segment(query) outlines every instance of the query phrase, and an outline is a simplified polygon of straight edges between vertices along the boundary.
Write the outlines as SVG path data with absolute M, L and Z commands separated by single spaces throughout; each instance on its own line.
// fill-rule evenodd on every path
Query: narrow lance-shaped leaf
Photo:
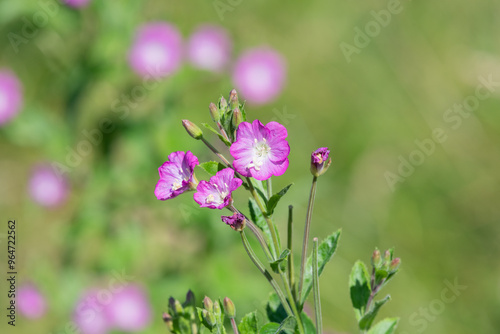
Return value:
M 336 250 L 339 238 L 340 238 L 341 230 L 338 230 L 332 234 L 327 237 L 319 246 L 318 253 L 318 275 L 321 275 L 325 266 L 330 260 L 333 256 Z M 300 303 L 300 305 L 303 305 L 309 294 L 312 288 L 313 281 L 312 262 L 312 257 L 310 256 L 307 260 L 306 267 L 305 265 L 304 279 Z
M 286 194 L 289 189 L 293 184 L 290 184 L 277 193 L 271 196 L 272 197 L 268 200 L 267 207 L 267 211 L 268 215 L 271 215 L 276 207 L 280 199 Z
M 368 331 L 368 334 L 390 334 L 394 333 L 398 323 L 399 319 L 397 318 L 386 318 L 378 323 L 374 326 Z
M 280 256 L 276 261 L 270 262 L 270 265 L 272 269 L 275 273 L 279 273 L 280 272 L 279 270 L 280 268 L 283 272 L 286 268 L 286 262 L 287 258 L 290 254 L 291 253 L 289 249 L 284 249 Z
M 375 302 L 373 305 L 364 315 L 359 321 L 359 328 L 363 330 L 368 330 L 371 326 L 377 314 L 380 309 L 386 302 L 390 300 L 390 296 L 388 295 L 383 299 Z
M 353 307 L 355 312 L 356 318 L 359 321 L 365 312 L 365 308 L 370 296 L 371 292 L 370 281 L 370 277 L 364 263 L 358 260 L 354 265 L 352 269 L 349 281 L 350 291 L 350 295 Z
M 274 249 L 274 244 L 270 241 L 272 240 L 272 236 L 268 226 L 263 216 L 263 215 L 254 199 L 250 197 L 249 202 L 249 206 L 250 216 L 252 220 L 257 226 L 259 228 L 262 230 L 266 238 L 266 241 L 271 250 L 271 251 L 274 255 L 275 250 Z
M 231 143 L 224 138 L 220 133 L 211 126 L 210 125 L 206 123 L 202 123 L 203 126 L 212 132 L 215 133 L 224 144 L 229 147 L 230 145 L 231 147 Z

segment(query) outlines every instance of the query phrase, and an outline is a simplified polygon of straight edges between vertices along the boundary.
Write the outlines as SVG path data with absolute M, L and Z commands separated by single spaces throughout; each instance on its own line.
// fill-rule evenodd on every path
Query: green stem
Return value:
M 293 253 L 293 237 L 292 239 L 293 233 L 293 206 L 289 205 L 288 219 L 287 234 L 287 248 L 291 251 L 288 260 L 288 276 L 291 290 L 294 298 L 293 299 L 295 302 L 297 296 L 295 284 L 294 262 Z
M 264 267 L 256 256 L 251 247 L 246 236 L 244 231 L 241 231 L 240 234 L 244 247 L 248 255 L 252 261 L 259 270 L 264 275 L 271 285 L 275 291 L 279 298 L 288 315 L 295 316 L 289 305 L 281 289 L 269 272 Z
M 302 321 L 300 314 L 298 311 L 293 295 L 288 282 L 286 274 L 282 272 L 278 265 L 279 272 L 281 277 L 283 281 L 283 285 L 285 286 L 285 290 L 288 296 L 288 299 L 290 302 L 291 307 L 297 322 L 299 328 L 299 332 L 301 333 L 305 333 L 304 327 Z
M 317 334 L 322 334 L 322 326 L 321 307 L 320 296 L 319 283 L 318 260 L 318 238 L 313 238 L 313 249 L 312 262 L 313 268 L 312 266 L 313 272 L 313 288 L 315 308 Z
M 201 140 L 209 149 L 221 159 L 226 166 L 232 168 L 232 166 L 230 162 L 217 150 L 214 146 L 203 137 L 202 136 Z
M 272 182 L 270 177 L 267 181 L 266 179 L 267 187 L 267 191 L 268 201 L 271 198 L 272 194 Z
M 281 251 L 280 251 L 275 228 L 273 223 L 269 216 L 268 216 L 266 211 L 261 201 L 261 200 L 252 184 L 250 179 L 247 177 L 247 181 L 249 188 L 250 191 L 265 219 L 271 234 L 274 247 L 272 250 L 273 252 L 273 260 L 276 260 Z
M 305 264 L 307 253 L 309 234 L 312 216 L 313 207 L 315 198 L 316 191 L 317 177 L 313 175 L 313 179 L 310 193 L 308 206 L 306 219 L 304 233 L 301 262 L 301 267 L 299 285 L 299 300 L 301 300 L 303 283 L 304 278 Z

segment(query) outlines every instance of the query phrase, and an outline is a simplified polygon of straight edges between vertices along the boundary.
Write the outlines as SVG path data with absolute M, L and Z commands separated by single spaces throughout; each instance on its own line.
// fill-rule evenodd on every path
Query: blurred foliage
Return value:
M 381 312 L 381 317 L 400 315 L 399 331 L 410 333 L 498 333 L 500 329 L 500 206 L 500 152 L 500 89 L 491 94 L 455 131 L 443 119 L 444 112 L 475 92 L 479 75 L 500 80 L 500 46 L 498 42 L 500 2 L 483 0 L 401 1 L 403 10 L 348 63 L 339 47 L 341 42 L 353 44 L 355 26 L 362 29 L 374 18 L 370 12 L 386 9 L 389 1 L 350 2 L 336 1 L 242 2 L 219 17 L 213 1 L 93 1 L 86 9 L 72 10 L 60 5 L 56 14 L 15 52 L 7 37 L 9 33 L 21 33 L 24 23 L 41 10 L 39 2 L 1 1 L 0 5 L 0 67 L 12 68 L 24 84 L 24 108 L 15 120 L 0 129 L 0 210 L 3 220 L 14 217 L 19 223 L 18 263 L 21 281 L 35 281 L 49 302 L 49 313 L 37 322 L 19 318 L 15 333 L 59 333 L 70 320 L 75 301 L 86 287 L 106 284 L 113 271 L 125 272 L 147 288 L 156 315 L 147 333 L 167 332 L 161 318 L 171 295 L 180 299 L 189 288 L 199 296 L 229 296 L 238 307 L 238 318 L 251 311 L 263 312 L 269 287 L 247 258 L 236 234 L 221 222 L 219 211 L 198 208 L 189 194 L 167 202 L 157 201 L 153 194 L 158 168 L 173 150 L 191 150 L 204 162 L 213 157 L 185 133 L 180 121 L 187 118 L 199 124 L 209 119 L 208 104 L 232 88 L 230 73 L 216 74 L 195 70 L 186 64 L 178 73 L 159 84 L 122 119 L 112 108 L 116 101 L 142 83 L 127 66 L 126 57 L 136 26 L 148 21 L 165 20 L 177 25 L 186 39 L 198 24 L 209 22 L 226 27 L 234 39 L 235 55 L 250 46 L 269 45 L 283 53 L 288 62 L 288 83 L 282 95 L 273 103 L 259 107 L 247 105 L 247 117 L 267 122 L 275 119 L 288 127 L 291 150 L 288 173 L 272 181 L 277 190 L 294 181 L 286 199 L 295 206 L 296 245 L 300 244 L 310 182 L 309 153 L 318 147 L 330 146 L 334 163 L 319 183 L 311 235 L 322 237 L 341 227 L 344 233 L 337 254 L 321 278 L 324 327 L 329 332 L 355 332 L 357 325 L 350 308 L 348 282 L 351 266 L 358 259 L 367 259 L 373 249 L 395 247 L 404 264 L 390 291 L 393 299 Z M 72 190 L 69 201 L 57 210 L 40 209 L 28 196 L 27 185 L 31 166 L 42 161 L 62 162 L 84 137 L 82 131 L 93 131 L 107 117 L 115 128 L 68 172 Z M 448 138 L 392 192 L 383 174 L 387 171 L 397 173 L 400 155 L 406 159 L 417 147 L 414 141 L 431 138 L 433 128 L 444 128 Z M 468 288 L 441 312 L 427 319 L 420 313 L 422 308 L 429 309 L 445 287 L 456 279 Z M 284 233 L 286 224 L 286 205 L 282 204 L 274 213 Z M 247 200 L 241 197 L 236 203 L 243 208 Z

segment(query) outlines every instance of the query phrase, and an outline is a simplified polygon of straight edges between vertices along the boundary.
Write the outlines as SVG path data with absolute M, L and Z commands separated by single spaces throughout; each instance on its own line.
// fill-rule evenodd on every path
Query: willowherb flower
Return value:
M 91 1 L 89 0 L 64 0 L 63 2 L 67 4 L 68 6 L 76 8 L 80 8 L 86 6 Z
M 34 319 L 42 317 L 45 313 L 47 308 L 46 301 L 44 297 L 35 286 L 31 284 L 27 284 L 19 287 L 16 298 L 18 308 L 21 314 L 28 318 Z
M 149 76 L 156 77 L 164 77 L 176 71 L 180 66 L 182 59 L 182 38 L 176 27 L 170 24 L 162 22 L 156 22 L 142 25 L 137 32 L 133 44 L 129 53 L 129 63 L 133 70 L 139 75 L 143 77 Z
M 21 85 L 17 77 L 11 72 L 7 70 L 0 70 L 0 126 L 12 119 L 20 110 L 22 102 L 22 90 Z
M 35 167 L 32 173 L 29 183 L 29 192 L 33 200 L 39 204 L 46 207 L 55 207 L 64 203 L 68 196 L 69 188 L 67 181 L 60 175 L 56 174 L 50 166 L 46 165 L 40 165 Z
M 116 328 L 122 331 L 131 332 L 139 332 L 144 331 L 151 321 L 151 307 L 147 296 L 144 290 L 140 287 L 136 285 L 127 285 L 121 290 L 113 294 L 111 301 L 105 308 L 105 312 L 109 322 Z
M 230 60 L 231 54 L 232 44 L 228 34 L 224 28 L 211 25 L 202 25 L 192 34 L 188 43 L 188 56 L 189 60 L 194 66 L 198 68 L 215 72 L 219 72 L 225 68 Z
M 238 212 L 236 212 L 231 216 L 221 216 L 222 221 L 231 227 L 233 230 L 238 231 L 242 231 L 246 224 L 246 219 L 244 215 Z
M 106 334 L 110 332 L 112 328 L 112 324 L 108 318 L 105 309 L 108 305 L 110 301 L 108 298 L 113 298 L 113 295 L 106 294 L 106 299 L 103 298 L 103 294 L 98 293 L 102 290 L 90 289 L 83 294 L 76 304 L 73 316 L 73 320 L 77 327 L 79 333 L 86 334 Z
M 267 180 L 273 175 L 278 176 L 284 174 L 289 165 L 288 156 L 290 151 L 290 147 L 286 139 L 287 135 L 287 131 L 284 126 L 276 122 L 270 122 L 264 126 L 259 120 L 254 120 L 252 124 L 245 122 L 240 123 L 237 130 L 236 141 L 230 146 L 230 152 L 234 159 L 233 165 L 238 173 L 246 177 L 253 177 L 258 180 Z
M 234 171 L 230 168 L 225 168 L 218 172 L 210 178 L 209 182 L 202 180 L 197 187 L 197 191 L 194 195 L 194 200 L 202 207 L 207 207 L 213 209 L 221 209 L 231 204 L 232 200 L 231 196 L 232 192 L 242 185 L 242 180 L 234 177 Z
M 198 158 L 189 151 L 185 153 L 181 151 L 171 153 L 168 157 L 169 161 L 165 162 L 158 169 L 160 177 L 155 189 L 155 196 L 160 200 L 167 200 L 175 197 L 186 191 L 195 189 L 197 181 L 194 175 L 194 167 L 199 164 Z
M 285 82 L 286 74 L 285 62 L 282 56 L 274 50 L 265 48 L 260 48 L 247 51 L 237 60 L 233 75 L 233 81 L 238 90 L 247 102 L 258 104 L 264 104 L 269 102 L 276 98 L 282 90 Z
M 319 148 L 313 152 L 312 151 L 311 158 L 311 169 L 310 169 L 312 174 L 317 177 L 325 173 L 329 167 L 331 163 L 331 157 L 329 160 L 329 156 L 330 150 L 326 147 L 321 147 L 323 148 Z

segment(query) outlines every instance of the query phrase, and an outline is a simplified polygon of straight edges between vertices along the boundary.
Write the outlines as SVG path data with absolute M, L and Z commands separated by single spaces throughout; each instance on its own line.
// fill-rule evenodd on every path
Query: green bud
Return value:
M 211 312 L 208 311 L 204 309 L 203 311 L 202 309 L 202 315 L 205 321 L 211 326 L 215 326 L 216 324 L 216 320 L 215 315 Z
M 179 314 L 183 313 L 183 308 L 181 304 L 178 300 L 175 300 L 175 312 L 176 310 L 177 314 Z
M 188 120 L 183 120 L 182 123 L 189 135 L 193 137 L 195 139 L 200 139 L 203 137 L 203 133 L 201 129 L 193 123 Z
M 371 261 L 372 266 L 376 268 L 381 265 L 381 254 L 379 250 L 377 249 L 374 250 Z
M 165 324 L 166 324 L 169 331 L 173 332 L 174 329 L 173 324 L 173 318 L 167 313 L 163 313 L 162 317 Z
M 195 304 L 195 297 L 194 293 L 190 290 L 189 290 L 186 296 L 186 300 L 184 305 L 187 306 L 194 306 Z
M 228 106 L 228 104 L 224 97 L 221 97 L 218 104 L 219 104 L 219 108 L 222 112 L 223 113 L 225 112 Z
M 237 93 L 235 89 L 231 90 L 229 98 L 229 104 L 231 108 L 231 109 L 235 109 L 235 108 L 239 107 L 239 102 Z
M 222 315 L 222 311 L 218 300 L 216 300 L 214 304 L 214 314 L 218 317 L 220 317 Z
M 203 301 L 203 302 L 205 309 L 209 311 L 209 312 L 213 312 L 214 310 L 214 305 L 211 299 L 207 296 L 206 295 Z
M 214 122 L 219 122 L 221 117 L 218 109 L 214 103 L 210 103 L 209 108 L 210 113 L 211 117 Z
M 398 269 L 401 261 L 400 262 L 400 258 L 396 258 L 392 260 L 389 267 L 390 271 L 394 272 L 395 271 Z
M 238 107 L 236 107 L 233 112 L 233 117 L 232 119 L 234 127 L 237 128 L 239 124 L 243 121 L 243 117 L 242 113 Z
M 236 312 L 234 303 L 227 297 L 225 297 L 223 301 L 225 312 L 226 316 L 231 319 L 234 319 L 236 316 Z
M 169 300 L 169 310 L 171 313 L 175 313 L 176 311 L 175 302 L 177 301 L 172 297 L 170 297 Z

